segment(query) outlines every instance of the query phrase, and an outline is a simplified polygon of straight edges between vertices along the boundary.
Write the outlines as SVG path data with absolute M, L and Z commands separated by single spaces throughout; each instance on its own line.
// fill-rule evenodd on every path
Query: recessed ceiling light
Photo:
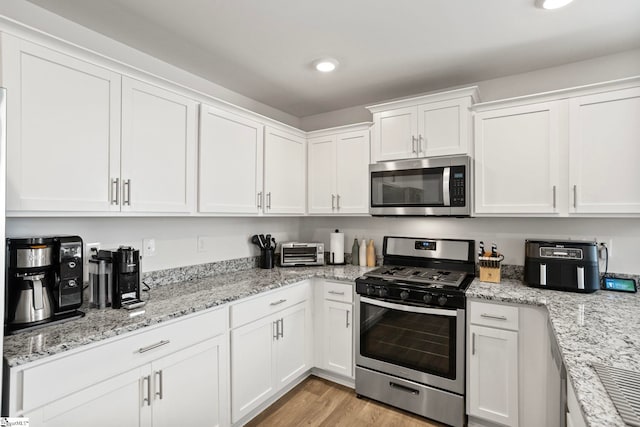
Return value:
M 561 8 L 567 5 L 573 1 L 574 0 L 536 0 L 536 5 L 541 8 L 549 10 Z
M 324 58 L 318 60 L 314 62 L 314 66 L 317 71 L 324 72 L 331 72 L 335 70 L 339 64 L 338 61 L 332 58 Z

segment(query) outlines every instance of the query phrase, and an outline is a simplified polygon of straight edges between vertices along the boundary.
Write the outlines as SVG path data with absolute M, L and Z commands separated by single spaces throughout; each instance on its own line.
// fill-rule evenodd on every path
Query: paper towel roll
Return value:
M 344 233 L 336 231 L 330 234 L 330 256 L 329 263 L 334 264 L 344 264 Z

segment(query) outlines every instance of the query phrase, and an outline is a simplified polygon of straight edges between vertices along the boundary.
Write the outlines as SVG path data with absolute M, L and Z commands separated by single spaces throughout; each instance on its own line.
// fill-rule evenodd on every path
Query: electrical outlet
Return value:
M 85 248 L 85 259 L 87 263 L 93 254 L 92 249 L 96 251 L 97 252 L 100 248 L 102 243 L 98 242 L 95 242 L 91 243 L 86 243 Z
M 156 252 L 156 243 L 154 238 L 146 238 L 148 239 L 143 239 L 143 256 L 150 257 L 155 256 Z
M 612 243 L 612 239 L 601 238 L 599 239 L 598 238 L 594 239 L 598 242 L 598 252 L 600 260 L 604 260 L 608 257 L 610 260 L 612 257 L 613 252 L 612 248 L 613 244 Z M 606 251 L 605 249 L 606 246 Z

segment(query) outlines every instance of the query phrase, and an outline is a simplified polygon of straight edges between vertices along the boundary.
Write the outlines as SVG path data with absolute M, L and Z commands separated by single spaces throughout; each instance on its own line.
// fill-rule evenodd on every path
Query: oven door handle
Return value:
M 457 309 L 439 309 L 423 307 L 419 307 L 407 305 L 396 304 L 369 298 L 365 297 L 360 297 L 360 301 L 372 305 L 402 311 L 415 313 L 430 314 L 443 316 L 456 317 L 457 315 Z

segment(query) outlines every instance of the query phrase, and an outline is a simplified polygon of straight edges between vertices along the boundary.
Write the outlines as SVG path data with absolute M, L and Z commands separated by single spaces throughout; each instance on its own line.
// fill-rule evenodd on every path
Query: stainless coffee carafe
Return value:
M 49 239 L 34 239 L 25 242 L 21 242 L 9 248 L 9 258 L 10 262 L 8 279 L 9 303 L 7 319 L 9 325 L 21 326 L 46 321 L 52 317 L 54 312 L 53 308 L 52 289 L 54 281 L 53 258 L 53 241 Z

